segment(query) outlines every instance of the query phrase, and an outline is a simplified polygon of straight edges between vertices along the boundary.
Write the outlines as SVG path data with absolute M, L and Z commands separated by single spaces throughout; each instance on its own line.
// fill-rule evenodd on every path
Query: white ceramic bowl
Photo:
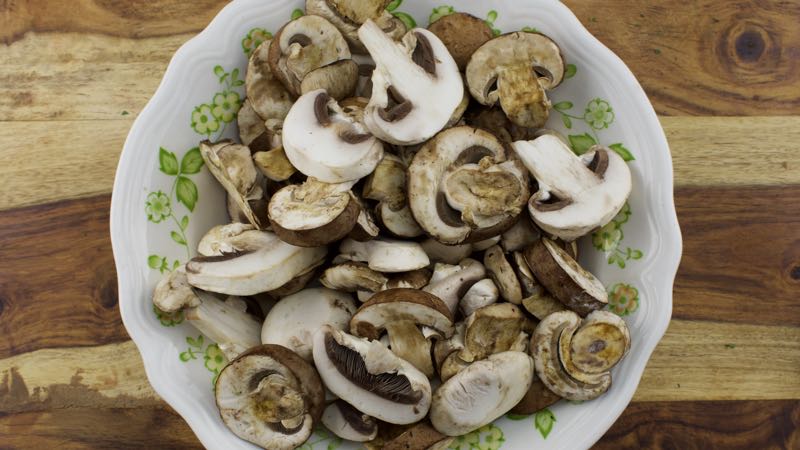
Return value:
M 148 378 L 157 392 L 185 419 L 206 447 L 222 449 L 253 448 L 229 432 L 220 420 L 212 395 L 212 380 L 224 363 L 217 347 L 179 317 L 157 317 L 150 302 L 152 289 L 163 271 L 193 255 L 196 243 L 208 228 L 227 221 L 223 192 L 203 166 L 195 147 L 204 138 L 235 137 L 235 113 L 244 94 L 243 82 L 248 51 L 267 30 L 274 32 L 304 4 L 301 0 L 238 0 L 225 7 L 203 32 L 182 46 L 172 60 L 157 91 L 131 128 L 119 163 L 113 193 L 111 217 L 112 242 L 119 281 L 120 308 L 125 326 L 141 352 Z M 562 402 L 533 416 L 506 418 L 456 441 L 452 447 L 466 449 L 478 441 L 487 448 L 519 449 L 526 448 L 576 449 L 589 447 L 603 435 L 630 402 L 648 359 L 670 321 L 672 284 L 681 254 L 681 239 L 672 198 L 672 166 L 666 139 L 645 93 L 624 63 L 591 35 L 562 3 L 549 0 L 458 0 L 456 9 L 486 19 L 499 33 L 533 26 L 558 41 L 572 70 L 571 77 L 550 94 L 555 106 L 549 125 L 563 132 L 578 150 L 597 141 L 629 156 L 635 184 L 628 209 L 592 238 L 583 238 L 580 260 L 605 283 L 609 290 L 612 309 L 625 317 L 634 340 L 630 353 L 613 372 L 613 386 L 603 397 L 581 404 Z M 429 0 L 393 1 L 390 7 L 395 15 L 427 27 L 430 15 L 451 12 L 451 8 Z M 352 448 L 319 429 L 304 448 Z

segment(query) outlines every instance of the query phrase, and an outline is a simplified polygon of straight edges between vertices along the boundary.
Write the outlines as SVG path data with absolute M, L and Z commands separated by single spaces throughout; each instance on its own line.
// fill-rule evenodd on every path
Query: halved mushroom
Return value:
M 279 288 L 300 274 L 304 273 L 311 267 L 315 267 L 327 254 L 326 247 L 306 248 L 294 246 L 281 241 L 274 233 L 254 230 L 244 232 L 241 236 L 242 246 L 240 251 L 218 256 L 198 256 L 189 261 L 186 266 L 187 277 L 190 284 L 201 289 L 232 295 L 253 295 Z
M 366 49 L 359 39 L 358 32 L 359 26 L 369 19 L 374 20 L 382 30 L 394 39 L 399 39 L 407 31 L 403 22 L 396 18 L 385 9 L 390 0 L 306 0 L 306 13 L 322 16 L 336 26 L 348 42 L 352 51 L 356 53 L 366 53 Z
M 594 146 L 582 156 L 576 156 L 564 142 L 552 135 L 544 135 L 532 141 L 518 141 L 513 144 L 517 154 L 539 183 L 539 190 L 531 196 L 528 206 L 531 216 L 538 226 L 552 235 L 568 241 L 572 241 L 611 221 L 623 207 L 631 191 L 631 173 L 625 161 L 617 153 L 602 146 Z
M 333 97 L 334 93 L 343 94 L 338 100 L 352 95 L 357 81 L 357 65 L 350 60 L 351 54 L 343 35 L 325 18 L 314 15 L 304 15 L 285 24 L 274 37 L 269 48 L 269 65 L 272 72 L 294 96 L 299 96 L 305 93 L 302 86 L 306 78 L 312 77 L 313 81 L 306 88 L 314 87 L 328 90 Z M 351 88 L 345 92 L 338 84 L 343 82 Z M 350 76 L 352 80 L 343 80 L 334 76 Z M 331 64 L 337 64 L 338 68 L 331 69 Z M 339 61 L 349 61 L 344 63 Z
M 340 256 L 348 260 L 360 262 L 366 262 L 369 268 L 381 272 L 389 273 L 406 272 L 423 268 L 428 266 L 430 261 L 420 245 L 415 242 L 378 238 L 365 242 L 360 242 L 350 239 L 345 239 L 340 246 Z
M 584 269 L 560 247 L 552 241 L 543 237 L 539 242 L 525 249 L 524 254 L 525 260 L 536 278 L 551 294 L 568 308 L 582 316 L 586 315 L 595 310 L 603 309 L 609 301 L 604 285 L 594 275 Z
M 334 184 L 324 183 L 310 177 L 302 185 L 290 185 L 280 190 L 271 197 L 268 209 L 269 220 L 275 233 L 286 243 L 304 247 L 318 247 L 344 238 L 355 226 L 361 208 L 350 190 L 352 182 Z
M 381 139 L 392 144 L 407 145 L 419 143 L 428 139 L 445 127 L 462 101 L 465 94 L 460 73 L 456 64 L 449 52 L 436 35 L 424 29 L 413 29 L 404 36 L 401 43 L 397 43 L 384 33 L 376 23 L 368 19 L 360 28 L 358 34 L 377 66 L 372 75 L 372 96 L 365 112 L 365 124 L 372 133 Z
M 265 151 L 258 151 L 252 155 L 256 166 L 264 176 L 273 181 L 280 182 L 287 180 L 298 171 L 291 163 L 286 155 L 283 147 L 276 147 Z M 255 150 L 252 146 L 250 150 Z
M 545 90 L 553 89 L 560 84 L 564 76 L 565 64 L 559 48 L 550 38 L 539 33 L 515 32 L 497 37 L 485 43 L 473 53 L 466 70 L 466 77 L 471 95 L 483 105 L 494 105 L 499 101 L 503 110 L 511 121 L 519 126 L 541 128 L 545 123 L 549 115 L 550 101 L 546 98 Z
M 433 295 L 417 289 L 397 288 L 382 291 L 372 296 L 370 300 L 363 304 L 353 316 L 350 322 L 350 330 L 354 335 L 376 340 L 385 332 L 388 337 L 389 347 L 393 353 L 412 364 L 428 377 L 433 377 L 434 371 L 431 355 L 431 341 L 424 336 L 420 327 L 427 326 L 446 338 L 453 334 L 453 317 L 446 305 L 439 299 Z
M 496 245 L 486 250 L 483 263 L 488 274 L 497 286 L 503 299 L 517 305 L 521 303 L 522 299 L 522 292 L 519 280 L 514 270 L 499 245 Z
M 528 390 L 533 378 L 533 359 L 524 352 L 510 351 L 491 355 L 487 359 L 475 362 L 446 381 L 434 394 L 430 411 L 430 417 L 432 424 L 437 431 L 449 436 L 457 436 L 466 434 L 497 419 L 518 404 Z
M 352 297 L 348 294 L 324 288 L 306 289 L 284 298 L 275 305 L 265 319 L 261 331 L 261 343 L 282 345 L 292 350 L 308 362 L 312 362 L 312 339 L 315 332 L 323 325 L 328 325 L 337 329 L 344 330 L 348 329 L 351 317 L 356 311 L 356 307 Z
M 272 40 L 266 40 L 256 48 L 249 60 L 245 81 L 245 86 L 249 103 L 253 110 L 261 119 L 261 125 L 264 126 L 264 122 L 271 119 L 283 120 L 293 104 L 293 99 L 291 95 L 273 73 L 269 63 L 269 54 Z M 244 145 L 249 145 L 246 141 Z
M 306 441 L 321 418 L 324 406 L 324 391 L 321 380 L 315 369 L 301 358 L 286 348 L 275 345 L 262 345 L 247 351 L 222 369 L 216 381 L 215 396 L 222 420 L 229 429 L 240 438 L 264 448 L 275 449 L 294 449 Z
M 384 227 L 394 235 L 405 238 L 412 238 L 422 235 L 424 232 L 415 221 L 408 206 L 407 197 L 406 166 L 398 156 L 386 153 L 374 171 L 366 180 L 363 190 L 364 198 L 375 200 L 379 202 L 376 208 L 376 214 Z
M 630 347 L 630 334 L 625 322 L 619 317 L 607 311 L 594 311 L 581 322 L 581 318 L 572 311 L 563 311 L 551 314 L 538 324 L 531 341 L 531 352 L 534 358 L 536 371 L 543 383 L 552 391 L 558 395 L 569 400 L 591 400 L 606 392 L 611 384 L 610 370 L 624 357 Z
M 347 113 L 324 90 L 316 90 L 305 94 L 297 100 L 287 116 L 283 128 L 283 144 L 286 155 L 293 166 L 306 175 L 328 183 L 339 183 L 357 180 L 371 173 L 383 157 L 383 144 L 365 130 L 363 126 Z
M 466 13 L 457 12 L 440 18 L 428 25 L 428 30 L 438 36 L 453 57 L 461 71 L 465 69 L 470 58 L 475 51 L 495 36 L 490 26 L 483 20 Z
M 264 195 L 264 189 L 252 159 L 250 149 L 245 146 L 236 144 L 229 140 L 224 140 L 216 143 L 205 141 L 201 142 L 199 147 L 201 155 L 209 170 L 223 187 L 231 198 L 254 226 L 260 228 L 264 225 L 252 208 L 250 201 L 262 199 Z
M 261 343 L 259 338 L 261 326 L 260 322 L 246 312 L 246 304 L 237 302 L 235 297 L 223 302 L 213 295 L 206 292 L 198 291 L 199 304 L 185 310 L 185 316 L 188 322 L 210 339 L 217 343 L 224 355 L 230 360 L 236 357 L 245 351 Z
M 161 278 L 155 288 L 153 295 L 153 304 L 160 310 L 167 313 L 179 311 L 187 307 L 197 306 L 201 301 L 188 281 L 185 269 L 185 265 L 181 265 Z
M 378 425 L 375 419 L 359 411 L 351 405 L 341 400 L 337 400 L 327 406 L 322 416 L 322 422 L 325 427 L 337 436 L 343 439 L 356 442 L 364 442 L 369 441 L 375 438 L 378 432 Z
M 365 414 L 390 423 L 399 424 L 409 424 L 420 420 L 428 414 L 431 398 L 431 386 L 426 376 L 412 365 L 394 354 L 379 342 L 356 337 L 324 325 L 314 336 L 313 354 L 315 364 L 326 386 L 337 396 Z
M 526 319 L 523 312 L 515 305 L 508 303 L 497 303 L 479 309 L 473 312 L 465 321 L 464 347 L 458 354 L 463 361 L 468 362 L 484 359 L 490 355 L 514 349 L 515 344 L 520 340 L 520 335 L 524 334 L 526 341 L 528 335 L 523 331 L 526 325 Z
M 480 308 L 496 303 L 499 298 L 499 291 L 496 285 L 491 279 L 487 278 L 477 282 L 470 287 L 459 302 L 459 308 L 461 312 L 465 317 L 470 315 Z
M 506 159 L 505 149 L 497 138 L 485 131 L 463 126 L 448 129 L 438 134 L 417 152 L 408 170 L 408 193 L 411 210 L 417 222 L 430 236 L 446 244 L 455 244 L 478 241 L 500 234 L 511 227 L 523 208 L 529 196 L 527 172 L 519 161 Z
M 473 285 L 486 277 L 486 273 L 485 269 L 481 263 L 473 259 L 468 258 L 463 260 L 457 265 L 450 265 L 441 263 L 437 263 L 434 267 L 434 271 L 428 285 L 423 288 L 426 292 L 431 293 L 443 301 L 454 315 L 459 301 Z

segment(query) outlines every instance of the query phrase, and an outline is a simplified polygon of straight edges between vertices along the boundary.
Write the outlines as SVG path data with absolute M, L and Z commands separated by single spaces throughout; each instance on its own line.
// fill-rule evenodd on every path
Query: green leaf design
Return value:
M 182 231 L 185 231 L 189 224 L 189 218 L 188 216 L 184 216 L 181 220 L 179 225 Z
M 563 112 L 564 111 L 571 109 L 574 105 L 572 102 L 568 101 L 563 101 L 555 104 L 553 107 L 555 110 Z
M 635 249 L 629 249 L 630 253 L 630 259 L 637 260 L 641 259 L 643 257 L 643 253 L 641 250 Z
M 305 15 L 304 11 L 302 9 L 298 8 L 291 13 L 291 20 L 295 20 Z
M 179 359 L 183 362 L 187 362 L 192 359 L 196 359 L 195 358 L 194 354 L 190 349 L 185 352 L 181 352 L 179 356 Z
M 572 129 L 572 121 L 570 117 L 566 115 L 562 115 L 562 121 L 564 125 L 567 129 Z
M 175 231 L 171 231 L 170 235 L 172 239 L 172 240 L 181 245 L 186 245 L 186 241 L 185 240 L 180 234 Z
M 546 408 L 537 412 L 534 420 L 536 429 L 539 431 L 543 438 L 547 438 L 551 431 L 556 420 L 554 414 L 547 408 Z
M 159 169 L 164 173 L 168 175 L 177 175 L 179 167 L 177 159 L 174 153 L 170 152 L 164 148 L 162 146 L 159 150 L 159 162 L 160 166 Z
M 198 335 L 197 339 L 191 338 L 193 337 L 187 336 L 185 339 L 187 343 L 190 347 L 198 348 L 198 349 L 202 348 L 204 340 L 204 339 L 203 335 Z
M 598 144 L 594 137 L 587 133 L 581 135 L 569 135 L 569 140 L 573 150 L 577 155 L 581 155 L 587 151 L 588 151 L 592 146 Z
M 609 146 L 609 148 L 618 154 L 622 157 L 624 161 L 632 161 L 636 159 L 631 152 L 625 147 L 624 147 L 622 143 L 617 143 Z
M 177 180 L 176 191 L 176 195 L 179 201 L 185 205 L 190 211 L 193 211 L 198 199 L 198 191 L 196 186 L 193 181 L 186 177 L 180 176 Z
M 232 85 L 233 87 L 237 87 L 241 86 L 245 84 L 245 81 L 243 80 L 236 80 Z
M 577 71 L 577 68 L 575 64 L 567 64 L 564 76 L 565 79 L 569 79 L 575 76 Z
M 392 12 L 396 10 L 402 4 L 403 0 L 392 0 L 386 7 L 385 9 L 390 12 Z
M 218 77 L 221 77 L 225 72 L 222 66 L 220 65 L 216 65 L 213 70 L 215 75 Z
M 541 31 L 534 27 L 526 26 L 527 27 L 523 27 L 521 31 L 532 33 L 541 33 Z
M 154 254 L 155 255 L 150 255 L 148 258 L 148 265 L 151 269 L 158 270 L 161 266 L 164 258 Z
M 453 14 L 455 11 L 454 7 L 446 5 L 444 5 L 434 8 L 433 8 L 432 12 L 429 17 L 429 24 L 431 24 L 443 17 Z
M 175 260 L 173 264 L 172 270 L 173 270 L 177 269 L 180 265 L 180 261 L 179 260 Z
M 498 16 L 498 14 L 496 10 L 490 10 L 487 15 L 487 17 L 486 21 L 490 24 L 494 24 Z
M 417 24 L 414 18 L 408 14 L 403 12 L 396 11 L 391 13 L 402 22 L 403 22 L 405 26 L 409 29 L 416 28 Z
M 231 73 L 231 80 L 234 81 L 238 80 L 238 77 L 240 72 L 239 68 L 234 68 L 232 72 Z
M 180 170 L 181 174 L 195 174 L 199 172 L 204 164 L 200 151 L 198 147 L 194 147 L 188 151 L 183 157 L 181 161 L 181 165 Z

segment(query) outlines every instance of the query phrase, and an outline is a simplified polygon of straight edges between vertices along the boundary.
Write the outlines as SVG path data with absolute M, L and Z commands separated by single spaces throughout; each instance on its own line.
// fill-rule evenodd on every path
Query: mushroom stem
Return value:
M 231 360 L 246 350 L 260 344 L 261 324 L 250 315 L 233 304 L 225 303 L 208 293 L 200 292 L 201 304 L 187 310 L 185 316 L 188 322 L 209 338 L 217 343 L 227 358 Z

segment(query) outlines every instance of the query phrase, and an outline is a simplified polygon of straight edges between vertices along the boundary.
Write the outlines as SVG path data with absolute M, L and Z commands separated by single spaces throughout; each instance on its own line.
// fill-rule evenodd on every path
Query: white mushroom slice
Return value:
M 352 51 L 356 53 L 366 53 L 366 49 L 361 42 L 358 36 L 358 27 L 368 19 L 374 20 L 380 28 L 394 39 L 399 39 L 406 31 L 405 24 L 385 10 L 387 0 L 361 0 L 357 1 L 339 0 L 306 0 L 306 13 L 322 16 L 331 22 L 342 33 L 349 44 Z
M 233 223 L 224 225 L 218 225 L 210 229 L 203 237 L 198 244 L 197 251 L 202 256 L 216 256 L 226 254 L 248 251 L 252 251 L 259 246 L 269 241 L 268 236 L 256 231 L 254 226 L 250 224 L 240 223 Z
M 499 290 L 493 281 L 487 278 L 477 282 L 470 287 L 459 302 L 459 309 L 464 316 L 468 316 L 480 308 L 496 303 L 499 298 Z
M 268 208 L 269 219 L 274 232 L 285 242 L 294 245 L 306 247 L 318 247 L 344 238 L 354 227 L 361 209 L 350 190 L 354 182 L 334 184 L 320 182 L 313 178 L 309 178 L 301 185 L 292 185 L 284 187 L 271 197 Z
M 431 261 L 436 263 L 457 264 L 464 259 L 469 257 L 473 251 L 473 244 L 467 244 L 446 245 L 432 238 L 428 238 L 420 243 Z
M 524 251 L 525 260 L 538 281 L 557 299 L 568 308 L 584 317 L 592 311 L 604 308 L 608 302 L 608 297 L 604 286 L 594 275 L 584 269 L 560 247 L 549 239 L 544 238 Z
M 630 336 L 625 322 L 618 317 L 606 311 L 596 311 L 589 315 L 582 325 L 580 317 L 572 311 L 562 311 L 551 314 L 538 324 L 531 341 L 531 352 L 535 361 L 536 372 L 541 380 L 551 391 L 569 400 L 591 400 L 605 393 L 611 385 L 611 375 L 609 371 L 624 357 L 630 346 Z
M 517 154 L 539 183 L 539 190 L 530 199 L 528 207 L 531 216 L 538 226 L 547 232 L 567 241 L 572 241 L 609 222 L 623 207 L 631 191 L 631 173 L 625 161 L 615 152 L 600 146 L 594 146 L 584 155 L 590 163 L 587 168 L 580 156 L 575 155 L 570 148 L 559 139 L 551 135 L 544 135 L 533 141 L 518 141 L 513 144 Z
M 447 129 L 429 141 L 416 153 L 408 170 L 408 194 L 410 207 L 417 222 L 432 237 L 445 244 L 455 244 L 484 240 L 502 233 L 511 226 L 524 207 L 529 195 L 527 176 L 521 164 L 515 160 L 507 160 L 503 145 L 496 137 L 485 131 L 464 126 Z
M 189 284 L 204 290 L 232 295 L 247 296 L 269 291 L 280 287 L 300 274 L 317 265 L 319 261 L 325 258 L 327 251 L 326 247 L 306 248 L 294 246 L 281 241 L 275 234 L 267 232 L 250 231 L 253 235 L 253 249 L 220 256 L 205 256 L 195 257 L 187 263 L 186 268 Z
M 526 319 L 523 312 L 515 305 L 508 303 L 497 303 L 478 309 L 465 319 L 464 347 L 458 354 L 463 361 L 470 362 L 483 359 L 493 354 L 511 350 L 517 342 L 526 324 Z
M 442 385 L 434 395 L 431 407 L 430 418 L 434 428 L 445 435 L 456 436 L 466 434 L 491 422 L 503 415 L 520 401 L 528 390 L 533 378 L 533 361 L 526 353 L 511 351 L 492 355 L 488 359 L 476 362 L 455 375 Z
M 520 304 L 522 300 L 522 292 L 519 280 L 514 270 L 499 245 L 496 245 L 486 250 L 483 263 L 489 276 L 495 283 L 499 289 L 503 299 L 514 304 Z
M 166 274 L 156 285 L 153 295 L 153 304 L 160 310 L 167 313 L 179 311 L 187 307 L 197 306 L 200 302 L 200 300 L 192 288 L 187 279 L 184 264 L 174 270 Z
M 518 251 L 538 241 L 541 236 L 541 232 L 529 218 L 523 215 L 513 226 L 501 235 L 500 245 L 505 252 L 513 252 Z
M 292 350 L 308 362 L 312 362 L 312 339 L 315 332 L 323 325 L 329 325 L 337 329 L 344 330 L 348 329 L 349 322 L 356 309 L 355 303 L 350 295 L 325 288 L 306 289 L 284 298 L 275 305 L 265 319 L 261 331 L 261 343 L 282 345 Z
M 247 102 L 255 113 L 261 118 L 261 126 L 267 132 L 264 122 L 270 119 L 284 120 L 293 102 L 292 96 L 273 74 L 269 64 L 269 55 L 271 40 L 266 40 L 254 51 L 249 60 L 245 81 L 245 86 L 248 98 Z M 251 144 L 243 139 L 245 145 Z M 246 115 L 248 111 L 243 107 Z M 238 113 L 241 117 L 242 110 Z
M 372 77 L 372 96 L 365 112 L 365 124 L 374 135 L 387 142 L 400 145 L 416 144 L 425 141 L 445 127 L 464 97 L 463 83 L 457 65 L 439 38 L 429 31 L 417 28 L 408 32 L 400 43 L 395 42 L 372 21 L 368 20 L 360 28 L 358 34 L 376 64 Z
M 294 449 L 306 441 L 321 418 L 324 406 L 324 392 L 320 377 L 314 368 L 288 349 L 275 345 L 262 345 L 254 348 L 243 354 L 222 369 L 217 379 L 215 387 L 215 397 L 223 422 L 234 434 L 247 441 L 264 448 L 280 450 Z
M 366 130 L 343 110 L 324 90 L 316 90 L 305 94 L 297 100 L 285 120 L 282 137 L 286 155 L 294 167 L 306 175 L 328 183 L 340 183 L 359 179 L 371 173 L 383 157 L 383 144 Z
M 370 341 L 352 336 L 330 327 L 324 326 L 314 336 L 313 356 L 315 364 L 326 386 L 337 396 L 364 413 L 381 420 L 395 424 L 409 424 L 420 420 L 428 414 L 431 398 L 431 386 L 426 376 L 412 365 L 395 355 L 378 341 Z
M 340 400 L 336 400 L 325 408 L 322 417 L 322 422 L 325 427 L 338 437 L 351 441 L 358 442 L 365 442 L 373 439 L 377 436 L 378 428 L 377 422 L 371 417 L 362 413 L 346 402 Z
M 360 291 L 377 292 L 382 290 L 383 286 L 388 282 L 389 278 L 383 274 L 370 268 L 366 264 L 355 262 L 346 262 L 332 266 L 325 270 L 320 278 L 320 282 L 325 286 L 331 289 L 340 290 L 346 292 L 355 292 Z
M 481 241 L 476 242 L 472 244 L 472 251 L 477 252 L 484 251 L 496 245 L 500 242 L 501 237 L 502 236 L 498 235 Z
M 386 239 L 375 239 L 365 242 L 360 242 L 350 239 L 345 239 L 340 246 L 341 256 L 353 261 L 366 262 L 371 269 L 381 272 L 389 273 L 406 272 L 426 267 L 431 263 L 419 243 Z
M 231 141 L 225 140 L 213 144 L 209 141 L 202 141 L 199 146 L 202 157 L 210 171 L 223 187 L 231 198 L 254 226 L 261 229 L 262 224 L 258 217 L 253 211 L 249 201 L 262 198 L 264 193 L 259 181 L 259 175 L 252 160 L 250 151 L 248 147 L 236 144 Z
M 220 348 L 229 360 L 234 358 L 246 350 L 260 344 L 260 334 L 261 324 L 255 318 L 236 306 L 233 302 L 224 302 L 208 293 L 200 292 L 200 304 L 185 311 L 185 316 L 188 322 L 213 341 L 219 344 Z
M 481 263 L 475 260 L 467 258 L 462 261 L 456 266 L 439 263 L 435 265 L 433 274 L 429 283 L 424 289 L 425 291 L 433 294 L 446 303 L 451 313 L 455 313 L 459 301 L 474 284 L 486 277 L 486 273 L 485 269 Z

